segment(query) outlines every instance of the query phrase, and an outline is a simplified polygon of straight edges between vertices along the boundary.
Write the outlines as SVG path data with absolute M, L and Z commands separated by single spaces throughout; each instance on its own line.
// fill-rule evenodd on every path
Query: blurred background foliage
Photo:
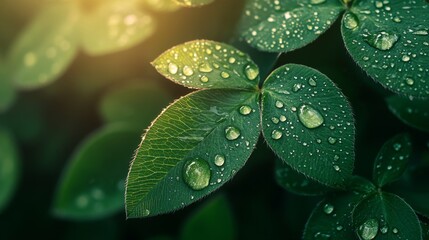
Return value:
M 288 192 L 276 183 L 274 176 L 275 157 L 261 140 L 245 168 L 229 183 L 206 199 L 175 213 L 147 219 L 125 220 L 123 201 L 124 181 L 131 158 L 140 141 L 140 136 L 162 109 L 189 90 L 163 79 L 150 64 L 159 54 L 177 44 L 196 39 L 207 39 L 231 43 L 252 55 L 261 66 L 263 76 L 268 73 L 277 55 L 258 52 L 237 40 L 235 31 L 245 0 L 218 0 L 207 6 L 196 8 L 180 8 L 160 0 L 105 1 L 1 0 L 0 14 L 0 239 L 19 239 L 31 236 L 35 238 L 52 236 L 59 239 L 300 239 L 306 220 L 320 198 L 298 196 Z M 412 200 L 424 208 L 423 199 L 427 199 L 427 170 L 429 159 L 428 135 L 404 124 L 389 111 L 384 99 L 391 94 L 375 83 L 353 62 L 343 46 L 338 23 L 313 43 L 301 49 L 280 56 L 275 65 L 279 66 L 288 63 L 304 64 L 322 71 L 339 86 L 350 101 L 355 113 L 357 132 L 355 173 L 370 177 L 372 162 L 381 146 L 387 139 L 400 132 L 410 132 L 415 146 L 412 165 L 402 181 L 393 188 L 399 191 L 411 185 L 420 190 Z M 57 11 L 32 33 L 26 32 L 47 8 L 72 1 L 85 15 L 77 25 L 79 29 L 67 33 L 75 36 L 75 52 L 57 55 L 56 63 L 65 57 L 63 67 L 42 84 L 22 84 L 36 79 L 38 69 L 26 73 L 25 61 L 35 64 L 28 52 L 52 47 L 44 32 L 57 27 L 65 17 Z M 134 16 L 141 16 L 150 22 L 137 30 L 147 32 L 124 44 L 116 44 L 104 36 L 110 32 L 102 28 L 112 15 L 107 9 L 110 1 Z M 121 34 L 129 34 L 126 28 Z M 128 15 L 121 15 L 124 21 Z

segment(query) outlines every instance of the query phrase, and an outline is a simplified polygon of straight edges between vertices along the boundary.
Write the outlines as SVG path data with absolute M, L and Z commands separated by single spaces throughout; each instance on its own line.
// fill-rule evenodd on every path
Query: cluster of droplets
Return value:
M 373 6 L 365 6 L 360 2 L 358 15 L 352 12 L 347 12 L 343 19 L 343 24 L 345 28 L 351 30 L 351 34 L 359 36 L 345 43 L 352 44 L 353 48 L 359 51 L 359 57 L 357 61 L 373 77 L 395 91 L 402 91 L 411 93 L 414 95 L 427 96 L 429 93 L 429 85 L 427 82 L 427 77 L 429 73 L 429 65 L 424 63 L 429 62 L 429 54 L 427 50 L 429 46 L 429 27 L 419 24 L 415 24 L 416 19 L 420 19 L 420 17 L 415 15 L 418 11 L 424 12 L 424 8 L 428 13 L 429 11 L 427 4 L 414 2 L 409 2 L 403 1 L 401 5 L 391 5 L 389 0 L 375 0 Z M 364 21 L 365 25 L 359 22 Z M 353 54 L 357 57 L 357 53 Z
M 384 235 L 385 234 L 389 233 L 389 229 L 395 235 L 399 233 L 399 232 L 398 228 L 394 227 L 390 229 L 389 228 L 384 222 L 386 221 L 382 218 L 380 221 L 375 218 L 370 218 L 363 222 L 356 230 L 358 235 L 361 240 L 370 240 L 375 239 L 378 234 Z
M 211 86 L 218 81 L 232 79 L 244 79 L 247 81 L 255 81 L 259 76 L 259 69 L 245 54 L 237 50 L 215 43 L 208 41 L 196 41 L 185 46 L 170 50 L 164 62 L 155 65 L 156 68 L 162 71 L 166 70 L 167 74 L 176 79 L 180 79 L 182 84 L 189 84 L 194 81 L 200 86 Z M 243 69 L 238 72 L 237 69 Z
M 255 45 L 262 49 L 275 49 L 279 50 L 286 49 L 293 49 L 299 47 L 304 39 L 315 38 L 326 30 L 333 22 L 336 18 L 340 10 L 333 7 L 331 11 L 327 12 L 319 8 L 326 9 L 328 2 L 325 0 L 309 0 L 308 2 L 302 1 L 298 3 L 298 8 L 307 8 L 303 11 L 296 11 L 292 7 L 296 7 L 287 2 L 277 0 L 275 1 L 255 1 L 247 6 L 245 13 L 245 21 L 250 25 L 245 25 L 244 34 L 245 38 L 250 44 Z

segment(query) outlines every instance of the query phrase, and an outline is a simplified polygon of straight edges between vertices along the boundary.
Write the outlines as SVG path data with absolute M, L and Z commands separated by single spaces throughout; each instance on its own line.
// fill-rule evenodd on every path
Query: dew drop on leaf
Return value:
M 381 32 L 374 34 L 369 34 L 364 36 L 364 40 L 371 46 L 377 49 L 384 51 L 390 50 L 395 44 L 398 41 L 399 37 L 398 35 L 392 32 L 386 31 L 381 31 Z
M 229 78 L 230 76 L 230 74 L 226 72 L 221 72 L 221 77 L 225 79 Z
M 281 115 L 279 119 L 281 122 L 285 122 L 287 120 L 286 116 L 282 115 Z
M 200 79 L 201 82 L 205 83 L 209 81 L 209 78 L 206 76 L 202 76 Z
M 335 144 L 337 140 L 337 139 L 333 137 L 330 137 L 329 136 L 328 141 L 330 144 Z
M 194 72 L 192 68 L 188 66 L 184 66 L 182 72 L 183 70 L 183 74 L 186 76 L 191 76 L 195 73 Z
M 188 186 L 194 190 L 200 190 L 206 188 L 209 184 L 210 179 L 211 175 L 211 172 L 209 164 L 205 161 L 197 158 L 198 159 L 193 159 L 189 160 L 185 163 L 183 175 L 183 178 L 185 182 Z
M 325 0 L 311 0 L 310 3 L 315 5 L 324 3 L 327 1 Z
M 330 204 L 325 204 L 323 210 L 325 213 L 329 215 L 330 214 L 334 211 L 334 206 Z
M 359 23 L 358 19 L 356 15 L 350 12 L 348 12 L 344 15 L 344 19 L 343 22 L 345 27 L 352 30 L 357 28 L 359 24 Z
M 144 217 L 150 215 L 150 211 L 148 209 L 144 209 L 146 210 L 143 210 L 142 215 Z
M 282 136 L 282 132 L 281 132 L 277 130 L 273 130 L 271 136 L 274 140 L 277 140 L 281 138 Z
M 240 107 L 239 110 L 240 114 L 244 115 L 248 115 L 252 112 L 252 108 L 251 107 L 247 105 L 244 105 Z
M 259 70 L 257 66 L 255 66 L 248 64 L 250 65 L 246 65 L 244 70 L 246 77 L 250 80 L 254 80 L 258 77 L 259 73 Z
M 219 155 L 219 154 L 215 156 L 214 162 L 216 166 L 220 167 L 224 165 L 225 161 L 225 157 L 223 155 Z
M 275 106 L 278 108 L 283 108 L 284 107 L 284 103 L 278 100 L 275 102 Z
M 324 119 L 322 115 L 315 109 L 310 106 L 303 104 L 299 109 L 299 111 L 298 116 L 301 123 L 306 127 L 312 129 L 312 128 L 316 128 L 322 125 L 324 121 Z
M 199 66 L 199 71 L 205 73 L 209 73 L 213 71 L 213 70 L 210 66 L 209 64 L 203 63 Z
M 174 74 L 176 74 L 178 71 L 178 67 L 177 65 L 173 63 L 169 63 L 168 68 L 169 73 Z
M 314 87 L 317 86 L 317 82 L 312 78 L 311 77 L 308 81 L 308 83 L 309 85 Z
M 238 139 L 241 134 L 240 130 L 237 128 L 232 126 L 225 128 L 225 135 L 228 140 L 234 140 Z
M 360 225 L 357 231 L 358 231 L 358 235 L 361 240 L 371 240 L 375 238 L 378 232 L 379 228 L 379 224 L 377 220 L 375 219 L 370 219 L 366 221 L 361 225 Z

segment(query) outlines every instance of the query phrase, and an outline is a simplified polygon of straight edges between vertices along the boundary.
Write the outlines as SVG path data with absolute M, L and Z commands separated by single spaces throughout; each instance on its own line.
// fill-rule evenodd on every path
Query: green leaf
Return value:
M 100 113 L 104 122 L 107 123 L 126 123 L 127 125 L 131 125 L 141 129 L 147 128 L 151 122 L 171 100 L 171 96 L 159 86 L 153 85 L 149 85 L 145 83 L 134 83 L 119 88 L 115 88 L 104 97 L 100 105 Z
M 251 89 L 257 88 L 259 81 L 259 69 L 248 55 L 226 44 L 205 40 L 195 40 L 174 47 L 168 50 L 161 55 L 152 63 L 159 73 L 171 80 L 186 87 L 199 89 L 204 88 L 218 88 Z
M 401 239 L 405 239 L 422 240 L 422 232 L 418 218 L 411 207 L 399 197 L 393 194 L 379 192 L 360 202 L 355 208 L 353 212 L 353 223 L 357 235 L 362 239 L 388 240 Z
M 323 195 L 331 189 L 313 180 L 298 172 L 285 163 L 280 159 L 276 159 L 275 176 L 277 182 L 280 186 L 289 191 L 296 194 L 311 196 L 319 195 Z
M 142 2 L 149 7 L 157 11 L 174 11 L 180 8 L 179 4 L 178 4 L 173 0 L 137 0 L 141 2 Z
M 429 223 L 421 221 L 420 222 L 422 228 L 422 232 L 423 234 L 422 233 L 423 240 L 428 240 L 429 238 Z
M 245 8 L 240 27 L 241 36 L 251 45 L 261 50 L 273 52 L 288 52 L 304 46 L 315 40 L 333 24 L 343 9 L 344 8 L 339 0 L 293 0 L 283 1 L 261 0 L 249 0 Z
M 99 130 L 88 138 L 79 146 L 65 170 L 59 184 L 54 203 L 54 214 L 63 218 L 80 220 L 81 219 L 93 219 L 102 218 L 120 211 L 124 206 L 124 190 L 126 173 L 129 163 L 129 159 L 133 157 L 133 152 L 139 141 L 140 135 L 134 128 L 123 125 L 109 125 Z
M 324 239 L 346 239 L 351 240 L 356 239 L 352 223 L 352 218 L 351 213 L 355 207 L 363 197 L 363 195 L 352 193 L 345 193 L 339 192 L 328 196 L 316 206 L 308 220 L 304 231 L 303 240 Z
M 10 76 L 6 71 L 4 67 L 0 65 L 0 113 L 1 113 L 7 110 L 11 106 L 14 101 L 16 97 L 16 91 L 11 80 L 12 80 Z M 0 64 L 2 64 L 2 61 L 0 61 Z
M 358 192 L 367 195 L 374 193 L 377 191 L 377 187 L 370 181 L 365 178 L 358 176 L 353 176 L 347 180 L 347 185 L 346 190 L 351 191 Z
M 219 196 L 209 201 L 196 212 L 187 219 L 181 231 L 180 240 L 199 240 L 203 237 L 206 240 L 232 240 L 236 239 L 236 228 L 233 214 L 227 199 L 223 196 Z
M 16 189 L 19 176 L 20 172 L 20 166 L 18 156 L 18 152 L 13 139 L 11 135 L 4 129 L 0 129 L 0 192 L 0 214 L 7 205 Z
M 264 137 L 272 149 L 280 158 L 297 171 L 328 186 L 337 187 L 343 185 L 345 180 L 351 176 L 353 170 L 354 156 L 354 121 L 350 105 L 340 91 L 328 77 L 313 69 L 300 65 L 289 64 L 276 69 L 266 80 L 263 87 L 262 106 L 263 112 L 262 123 Z
M 218 188 L 234 176 L 237 171 L 245 164 L 257 142 L 260 129 L 259 98 L 259 94 L 255 92 L 228 90 L 211 89 L 193 93 L 182 98 L 171 105 L 156 119 L 145 135 L 132 163 L 127 180 L 126 199 L 126 209 L 128 217 L 141 217 L 152 216 L 173 211 L 195 202 Z
M 12 70 L 12 79 L 19 88 L 37 88 L 48 84 L 54 81 L 62 75 L 74 58 L 77 49 L 77 45 L 75 37 L 78 14 L 76 9 L 68 3 L 60 3 L 46 6 L 24 30 L 12 47 L 9 58 Z
M 150 36 L 154 30 L 154 22 L 151 16 L 139 9 L 134 2 L 114 1 L 108 1 L 99 6 L 94 12 L 88 13 L 82 16 L 80 23 L 81 44 L 83 48 L 88 54 L 97 56 L 112 53 L 131 48 L 138 44 Z
M 429 4 L 424 0 L 409 0 L 384 2 L 375 0 L 361 0 L 352 6 L 351 10 L 344 15 L 342 23 L 342 33 L 345 44 L 349 52 L 355 61 L 373 78 L 385 87 L 392 91 L 403 95 L 419 97 L 429 97 L 429 84 L 428 80 L 429 64 L 429 54 L 427 54 L 429 47 L 428 35 L 429 33 L 429 18 L 425 17 L 429 15 Z
M 417 129 L 424 131 L 429 132 L 429 100 L 421 100 L 415 99 L 411 100 L 404 98 L 400 96 L 391 96 L 386 99 L 390 111 L 399 119 L 406 124 Z
M 373 175 L 374 182 L 380 187 L 381 187 L 400 178 L 407 167 L 412 150 L 411 144 L 411 140 L 407 134 L 400 134 L 387 141 L 382 147 L 379 152 L 377 156 L 374 164 Z
M 183 6 L 191 7 L 198 6 L 206 5 L 211 3 L 215 1 L 213 0 L 173 0 L 178 4 L 179 4 Z

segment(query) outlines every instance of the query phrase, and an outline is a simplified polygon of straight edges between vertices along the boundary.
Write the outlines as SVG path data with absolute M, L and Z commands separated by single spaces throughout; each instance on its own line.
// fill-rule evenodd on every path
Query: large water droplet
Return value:
M 277 140 L 281 138 L 282 136 L 282 132 L 281 132 L 277 130 L 273 130 L 271 135 L 272 139 Z
M 315 109 L 310 106 L 304 104 L 300 107 L 298 115 L 300 122 L 306 127 L 312 129 L 312 128 L 316 128 L 322 125 L 324 121 L 324 119 L 322 115 Z
M 329 205 L 328 203 L 324 205 L 323 210 L 325 213 L 325 214 L 329 214 L 328 215 L 332 213 L 334 210 L 334 206 L 330 204 Z
M 278 100 L 275 102 L 275 106 L 278 108 L 283 108 L 284 107 L 284 103 Z
M 216 166 L 220 167 L 224 165 L 225 161 L 225 157 L 222 155 L 216 155 L 215 158 L 214 162 Z
M 324 3 L 325 2 L 327 1 L 325 0 L 311 0 L 310 3 L 315 5 Z
M 225 128 L 225 135 L 228 140 L 236 140 L 241 134 L 240 130 L 237 128 L 232 126 Z
M 343 21 L 344 25 L 347 29 L 351 29 L 352 30 L 358 27 L 359 23 L 358 19 L 356 15 L 350 12 L 347 12 L 344 17 Z
M 184 66 L 182 71 L 184 72 L 182 73 L 186 76 L 192 76 L 193 74 L 194 73 L 192 68 L 188 66 Z
M 371 46 L 380 50 L 386 51 L 392 48 L 398 40 L 400 38 L 395 33 L 387 31 L 382 31 L 378 33 L 373 35 L 369 35 L 365 37 L 365 41 Z
M 314 87 L 317 86 L 317 82 L 312 78 L 311 77 L 308 81 L 309 85 Z
M 229 78 L 230 76 L 230 74 L 226 72 L 221 72 L 221 77 L 225 79 Z
M 402 61 L 405 62 L 406 62 L 410 61 L 410 57 L 407 55 L 403 55 L 402 57 Z
M 210 179 L 211 175 L 211 172 L 209 164 L 205 161 L 197 158 L 198 159 L 192 159 L 187 161 L 184 166 L 183 178 L 185 182 L 188 186 L 194 190 L 200 190 L 206 188 L 209 184 Z
M 251 107 L 247 105 L 244 105 L 240 107 L 239 110 L 240 114 L 244 115 L 248 115 L 252 112 L 252 108 Z
M 213 70 L 210 66 L 209 64 L 203 63 L 199 66 L 199 71 L 204 73 L 208 73 L 213 71 Z
M 363 240 L 371 240 L 375 238 L 378 232 L 379 228 L 379 224 L 377 220 L 375 219 L 370 219 L 366 221 L 361 225 L 359 226 L 358 231 L 358 236 Z
M 247 64 L 244 70 L 246 77 L 250 80 L 254 80 L 258 77 L 259 73 L 259 70 L 257 66 L 251 65 L 249 64 L 248 66 Z

